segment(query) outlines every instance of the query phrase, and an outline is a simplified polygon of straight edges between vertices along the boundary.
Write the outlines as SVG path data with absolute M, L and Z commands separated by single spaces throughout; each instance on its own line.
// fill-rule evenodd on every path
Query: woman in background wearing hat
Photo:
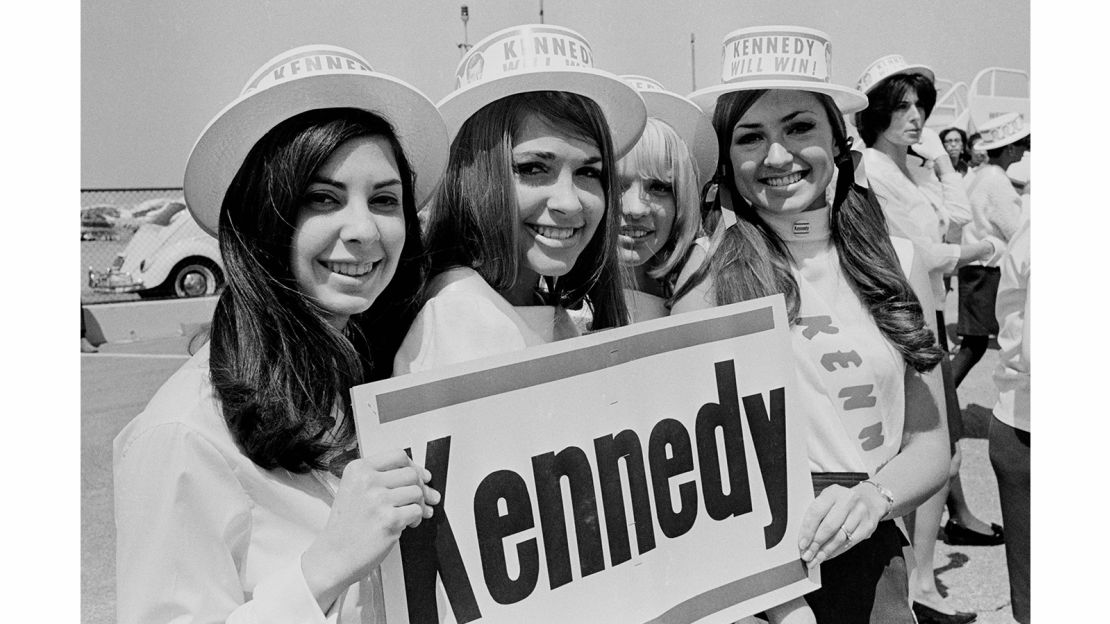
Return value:
M 640 76 L 621 76 L 639 91 L 645 101 L 649 116 L 643 134 L 631 152 L 618 162 L 620 186 L 624 190 L 621 199 L 621 225 L 618 238 L 620 260 L 626 271 L 625 298 L 632 323 L 668 315 L 676 278 L 690 246 L 699 234 L 701 226 L 699 196 L 698 170 L 688 145 L 694 142 L 695 129 L 702 118 L 700 109 L 686 98 L 665 90 L 656 81 Z
M 908 513 L 942 485 L 948 462 L 946 432 L 940 415 L 941 387 L 935 368 L 943 356 L 927 323 L 932 313 L 926 275 L 907 241 L 892 242 L 878 206 L 864 188 L 854 184 L 854 167 L 842 114 L 862 109 L 866 103 L 857 91 L 829 83 L 830 47 L 826 34 L 795 26 L 743 28 L 725 39 L 724 83 L 690 95 L 711 116 L 720 148 L 715 179 L 725 223 L 736 222 L 714 232 L 708 257 L 696 246 L 682 275 L 673 313 L 781 293 L 785 294 L 798 375 L 798 399 L 808 414 L 808 454 L 817 497 L 805 514 L 798 540 L 799 553 L 808 566 L 821 565 L 822 588 L 804 597 L 819 622 L 912 622 L 902 556 L 903 537 L 892 519 Z M 801 55 L 756 54 L 763 41 L 787 37 L 802 38 Z M 826 360 L 837 353 L 855 353 L 852 364 L 828 368 Z M 797 73 L 761 76 L 757 68 L 798 67 Z M 843 398 L 861 386 L 869 388 L 866 402 Z
M 198 139 L 187 164 L 184 186 L 187 205 L 201 227 L 218 238 L 228 277 L 211 322 L 210 339 L 165 385 L 115 440 L 118 622 L 131 623 L 176 621 L 233 622 L 379 622 L 384 615 L 377 566 L 397 542 L 402 530 L 430 516 L 441 496 L 426 485 L 431 476 L 400 450 L 359 458 L 348 395 L 350 386 L 389 376 L 392 356 L 414 313 L 412 302 L 422 283 L 421 247 L 416 212 L 443 171 L 447 131 L 433 104 L 413 87 L 372 70 L 362 57 L 344 48 L 315 45 L 294 49 L 274 58 L 253 76 L 241 96 L 214 119 Z
M 971 214 L 962 176 L 955 169 L 936 132 L 924 126 L 936 101 L 933 72 L 923 65 L 910 65 L 899 55 L 888 55 L 872 63 L 861 75 L 857 86 L 868 98 L 868 107 L 855 115 L 856 126 L 866 146 L 864 160 L 868 180 L 887 218 L 892 232 L 913 240 L 929 273 L 941 347 L 948 350 L 944 314 L 946 294 L 942 276 L 972 261 L 991 258 L 1003 250 L 999 240 L 989 237 L 966 245 L 942 242 L 952 222 L 963 227 L 971 220 Z M 937 532 L 948 492 L 947 485 L 907 519 L 913 538 L 916 567 L 911 572 L 911 593 L 920 619 L 955 624 L 974 621 L 974 614 L 957 612 L 946 605 L 935 584 L 933 561 Z M 953 456 L 949 468 L 950 479 L 958 482 L 961 457 L 958 441 L 962 435 L 961 411 L 947 357 L 942 363 L 947 420 Z M 989 526 L 970 515 L 965 521 L 992 530 Z M 983 535 L 999 543 L 1001 536 Z M 953 489 L 962 497 L 962 488 L 957 484 Z
M 614 75 L 593 68 L 590 45 L 574 31 L 549 25 L 528 25 L 502 30 L 477 43 L 460 62 L 457 77 L 460 87 L 438 104 L 453 138 L 447 172 L 429 212 L 426 239 L 432 267 L 424 304 L 395 359 L 394 374 L 428 369 L 572 337 L 580 333 L 566 309 L 589 305 L 594 330 L 627 324 L 627 311 L 622 294 L 616 243 L 621 216 L 615 163 L 636 143 L 647 119 L 643 101 L 633 88 Z M 520 59 L 500 58 L 508 48 L 518 51 Z
M 962 239 L 963 244 L 973 244 L 989 235 L 1008 244 L 1021 224 L 1022 200 L 1007 174 L 1007 169 L 1013 164 L 1021 161 L 1030 145 L 1030 130 L 1021 113 L 1009 113 L 991 119 L 979 131 L 987 138 L 978 145 L 988 155 L 988 163 L 978 169 L 967 188 L 973 216 L 972 222 L 963 228 Z M 997 335 L 999 329 L 994 310 L 1000 274 L 998 259 L 967 264 L 959 269 L 959 310 L 956 333 L 961 337 L 960 348 L 952 359 L 953 378 L 957 387 L 986 351 L 990 336 Z

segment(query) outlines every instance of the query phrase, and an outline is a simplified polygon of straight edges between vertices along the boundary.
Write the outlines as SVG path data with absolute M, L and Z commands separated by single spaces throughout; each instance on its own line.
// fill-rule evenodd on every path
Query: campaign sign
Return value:
M 801 518 L 813 496 L 806 452 L 804 417 L 795 406 L 792 353 L 783 297 L 779 295 L 609 330 L 522 351 L 363 385 L 352 390 L 359 440 L 365 454 L 400 447 L 433 473 L 431 484 L 444 495 L 433 518 L 406 532 L 381 567 L 388 622 L 560 622 L 727 623 L 816 589 L 818 577 L 800 562 L 796 541 Z

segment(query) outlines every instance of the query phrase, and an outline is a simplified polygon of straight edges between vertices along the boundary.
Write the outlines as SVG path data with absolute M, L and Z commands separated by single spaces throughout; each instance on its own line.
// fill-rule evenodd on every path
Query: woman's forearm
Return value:
M 942 487 L 948 476 L 950 453 L 946 420 L 944 413 L 943 388 L 938 365 L 933 371 L 923 374 L 907 368 L 905 397 L 906 411 L 902 447 L 898 454 L 875 474 L 872 481 L 890 490 L 895 502 L 887 517 L 898 517 L 911 511 Z M 859 487 L 875 489 L 864 483 Z
M 959 259 L 956 266 L 961 267 L 973 262 L 990 258 L 994 253 L 995 249 L 993 244 L 987 240 L 983 240 L 973 243 L 961 244 Z

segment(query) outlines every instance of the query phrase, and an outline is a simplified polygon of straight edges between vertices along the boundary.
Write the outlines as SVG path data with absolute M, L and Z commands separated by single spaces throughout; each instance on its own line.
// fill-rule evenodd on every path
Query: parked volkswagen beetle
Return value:
M 90 268 L 88 273 L 89 285 L 95 292 L 104 293 L 136 292 L 142 297 L 195 297 L 215 294 L 223 282 L 224 270 L 216 239 L 205 233 L 191 216 L 182 201 L 176 200 L 170 202 L 150 216 L 137 230 L 124 250 L 118 254 L 107 271 L 97 271 Z

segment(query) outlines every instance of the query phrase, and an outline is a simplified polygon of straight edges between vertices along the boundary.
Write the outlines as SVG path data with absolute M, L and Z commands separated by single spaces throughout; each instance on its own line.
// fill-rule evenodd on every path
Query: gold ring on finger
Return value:
M 842 525 L 841 529 L 844 533 L 845 537 L 848 542 L 852 542 L 853 538 L 853 533 L 844 526 Z

